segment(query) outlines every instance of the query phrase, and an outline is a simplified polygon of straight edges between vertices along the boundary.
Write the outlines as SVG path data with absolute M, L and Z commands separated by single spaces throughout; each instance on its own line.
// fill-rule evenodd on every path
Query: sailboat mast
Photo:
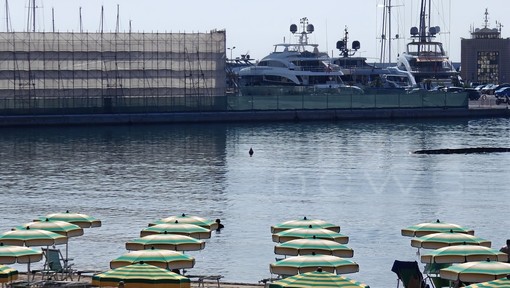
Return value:
M 426 15 L 426 0 L 421 0 L 420 17 L 419 39 L 421 42 L 425 42 L 426 40 L 426 25 L 425 21 Z

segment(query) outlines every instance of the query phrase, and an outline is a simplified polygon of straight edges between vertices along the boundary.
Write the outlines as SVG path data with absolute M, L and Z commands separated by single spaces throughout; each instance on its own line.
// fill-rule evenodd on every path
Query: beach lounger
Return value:
M 392 271 L 397 274 L 398 278 L 397 283 L 397 287 L 399 287 L 401 281 L 404 288 L 426 288 L 430 287 L 427 285 L 416 261 L 403 261 L 395 260 L 393 266 L 391 270 Z
M 216 281 L 217 285 L 218 288 L 220 288 L 220 279 L 224 277 L 225 276 L 219 275 L 184 275 L 191 280 L 193 278 L 197 278 L 198 286 L 199 287 L 205 287 L 205 283 L 207 283 L 203 280 L 211 280 Z
M 42 270 L 37 272 L 43 273 L 43 278 L 47 279 L 51 279 L 60 281 L 67 280 L 73 280 L 73 275 L 76 271 L 72 269 L 73 264 L 68 262 L 69 259 L 64 259 L 63 255 L 59 249 L 51 248 L 42 248 L 43 253 L 46 259 Z

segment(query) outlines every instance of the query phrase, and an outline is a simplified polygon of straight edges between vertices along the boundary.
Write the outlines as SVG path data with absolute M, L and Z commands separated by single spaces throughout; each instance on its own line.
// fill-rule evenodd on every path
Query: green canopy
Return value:
M 412 247 L 428 249 L 436 249 L 448 246 L 457 245 L 479 245 L 487 247 L 491 247 L 491 242 L 487 240 L 471 235 L 462 233 L 455 233 L 450 232 L 446 233 L 438 233 L 430 234 L 417 238 L 413 238 L 411 241 L 411 245 Z
M 491 281 L 474 284 L 464 287 L 466 288 L 497 288 L 510 287 L 510 276 L 507 276 L 507 277 Z
M 42 260 L 43 255 L 42 251 L 32 249 L 28 247 L 22 246 L 7 246 L 0 242 L 0 264 L 5 264 L 28 263 L 34 263 Z
M 147 250 L 140 250 L 127 253 L 115 259 L 110 262 L 110 268 L 113 269 L 133 264 L 142 262 L 151 265 L 170 270 L 175 269 L 193 268 L 196 260 L 192 257 L 177 251 L 158 249 L 149 249 Z
M 199 239 L 209 239 L 211 236 L 211 230 L 202 227 L 194 224 L 190 224 L 182 223 L 176 222 L 178 223 L 165 223 L 147 227 L 141 231 L 140 236 L 142 237 L 154 234 L 160 234 L 166 232 L 170 234 L 176 234 L 188 236 Z
M 17 230 L 35 229 L 44 230 L 52 232 L 68 237 L 74 237 L 83 235 L 83 228 L 77 225 L 68 222 L 57 220 L 51 220 L 47 219 L 41 221 L 37 221 L 26 223 L 20 226 L 13 228 Z
M 190 280 L 183 276 L 158 267 L 142 263 L 125 266 L 92 276 L 92 285 L 100 287 L 117 287 L 119 282 L 123 280 L 125 288 L 190 288 Z
M 311 225 L 315 228 L 322 228 L 330 230 L 339 233 L 340 231 L 340 226 L 321 220 L 317 219 L 309 219 L 305 216 L 303 219 L 293 220 L 288 221 L 272 226 L 271 227 L 271 233 L 277 233 L 286 230 L 296 228 L 307 228 Z
M 489 259 L 492 261 L 508 262 L 508 255 L 496 249 L 491 248 L 483 246 L 475 245 L 456 245 L 454 246 L 449 246 L 437 249 L 421 255 L 421 263 L 461 263 L 475 261 L 481 261 Z
M 510 264 L 496 261 L 478 261 L 476 262 L 470 262 L 459 264 L 455 264 L 449 267 L 440 270 L 440 277 L 444 279 L 452 280 L 456 281 L 459 280 L 463 282 L 476 283 L 494 280 L 498 279 L 503 278 L 510 274 Z
M 276 288 L 311 287 L 320 288 L 322 287 L 327 288 L 331 287 L 354 288 L 369 288 L 369 286 L 360 282 L 350 279 L 346 277 L 336 275 L 328 272 L 323 272 L 320 268 L 318 271 L 308 272 L 288 277 L 270 284 L 268 288 Z
M 36 229 L 31 229 L 28 227 L 23 230 L 12 230 L 4 233 L 0 235 L 0 242 L 8 245 L 27 246 L 49 246 L 63 244 L 67 244 L 68 238 L 59 234 L 52 232 L 44 230 Z
M 101 221 L 95 218 L 85 214 L 77 213 L 71 213 L 67 211 L 63 213 L 55 213 L 49 214 L 34 221 L 43 221 L 47 219 L 54 221 L 63 221 L 71 223 L 79 226 L 83 228 L 88 228 L 101 227 Z
M 292 240 L 282 243 L 276 245 L 274 249 L 275 254 L 293 256 L 314 254 L 331 255 L 341 257 L 349 258 L 353 257 L 354 253 L 353 249 L 352 249 L 347 246 L 331 240 L 322 239 L 314 238 L 307 238 L 303 239 L 296 239 Z
M 272 274 L 285 275 L 294 275 L 307 272 L 316 271 L 319 267 L 325 271 L 338 274 L 354 273 L 359 271 L 359 265 L 352 261 L 339 257 L 328 255 L 317 255 L 313 254 L 311 255 L 306 255 L 290 257 L 270 264 L 270 271 Z
M 272 237 L 273 242 L 281 243 L 296 239 L 312 238 L 325 239 L 337 242 L 341 244 L 347 244 L 349 240 L 348 236 L 326 229 L 320 228 L 314 228 L 313 226 L 306 228 L 295 228 L 286 230 L 273 234 Z
M 179 251 L 194 251 L 201 250 L 205 248 L 205 242 L 201 240 L 187 236 L 174 234 L 162 233 L 164 234 L 158 234 L 150 235 L 136 239 L 126 242 L 126 250 L 141 250 L 154 248 L 159 249 L 163 249 Z
M 172 216 L 165 218 L 159 220 L 155 222 L 149 224 L 149 226 L 153 226 L 158 224 L 167 223 L 175 223 L 176 220 L 179 223 L 192 224 L 200 226 L 206 228 L 210 230 L 214 230 L 218 228 L 218 224 L 216 222 L 197 216 L 193 216 L 189 215 L 182 213 L 184 214 L 182 214 L 178 216 Z
M 405 236 L 416 237 L 420 237 L 428 234 L 449 232 L 451 231 L 457 233 L 464 233 L 474 235 L 474 230 L 463 227 L 459 225 L 450 223 L 442 222 L 439 219 L 433 222 L 422 223 L 415 225 L 410 226 L 401 230 L 402 235 Z
M 13 281 L 17 279 L 18 279 L 18 271 L 15 269 L 8 267 L 9 266 L 0 265 L 0 283 L 5 283 Z

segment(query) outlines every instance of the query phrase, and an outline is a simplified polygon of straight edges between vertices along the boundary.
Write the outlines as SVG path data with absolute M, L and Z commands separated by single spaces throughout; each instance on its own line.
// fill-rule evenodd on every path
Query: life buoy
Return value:
M 488 95 L 484 94 L 481 96 L 481 100 L 483 101 L 487 100 L 487 96 Z

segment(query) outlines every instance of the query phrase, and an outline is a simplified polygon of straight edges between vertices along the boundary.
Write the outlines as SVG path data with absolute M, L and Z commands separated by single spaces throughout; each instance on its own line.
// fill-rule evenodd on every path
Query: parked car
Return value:
M 495 91 L 494 94 L 497 97 L 501 97 L 510 96 L 510 87 L 505 87 L 501 88 Z
M 474 88 L 465 88 L 464 91 L 466 91 L 468 96 L 469 100 L 475 100 L 473 101 L 479 100 L 481 96 L 481 92 L 478 90 Z

